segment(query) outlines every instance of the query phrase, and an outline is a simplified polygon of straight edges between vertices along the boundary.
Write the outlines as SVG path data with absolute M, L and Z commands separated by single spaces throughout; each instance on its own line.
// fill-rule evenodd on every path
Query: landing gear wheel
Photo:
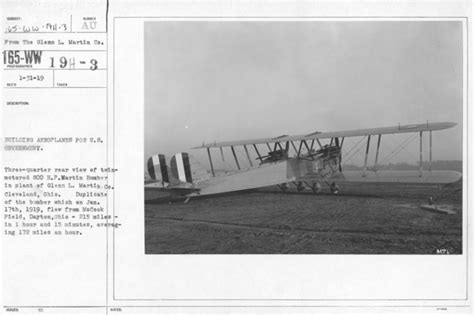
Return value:
M 297 191 L 298 191 L 300 192 L 305 190 L 305 188 L 303 182 L 298 182 L 297 187 Z
M 285 182 L 284 184 L 282 184 L 279 186 L 280 188 L 283 192 L 287 192 L 288 188 L 288 186 Z
M 321 184 L 318 182 L 313 182 L 312 187 L 313 192 L 315 193 L 319 193 L 321 190 Z
M 339 192 L 339 187 L 334 181 L 330 186 L 330 190 L 332 194 L 338 194 Z

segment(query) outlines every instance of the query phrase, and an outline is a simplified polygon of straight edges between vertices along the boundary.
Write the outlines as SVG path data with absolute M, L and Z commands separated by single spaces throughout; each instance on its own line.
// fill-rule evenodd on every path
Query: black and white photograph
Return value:
M 401 19 L 248 19 L 144 21 L 144 138 L 145 254 L 462 254 L 463 182 L 463 23 L 457 20 Z
M 2 153 L 0 159 L 2 178 L 2 262 L 0 312 L 68 314 L 283 313 L 333 314 L 338 313 L 473 314 L 472 265 L 473 228 L 472 203 L 472 102 L 472 0 L 422 0 L 282 1 L 108 0 L 21 0 L 0 2 L 2 17 Z

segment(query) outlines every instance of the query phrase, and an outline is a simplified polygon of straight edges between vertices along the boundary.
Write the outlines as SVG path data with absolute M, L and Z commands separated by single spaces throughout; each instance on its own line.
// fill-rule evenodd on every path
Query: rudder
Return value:
M 170 184 L 167 163 L 166 165 L 166 160 L 165 155 L 161 154 L 157 154 L 159 155 L 154 155 L 149 158 L 147 162 L 147 169 L 150 176 L 153 180 L 160 180 L 164 183 Z
M 176 177 L 180 182 L 183 182 L 192 183 L 193 181 L 192 177 L 191 166 L 189 158 L 189 154 L 182 152 L 184 153 L 179 153 L 174 155 L 171 159 L 170 162 L 170 166 L 172 175 Z

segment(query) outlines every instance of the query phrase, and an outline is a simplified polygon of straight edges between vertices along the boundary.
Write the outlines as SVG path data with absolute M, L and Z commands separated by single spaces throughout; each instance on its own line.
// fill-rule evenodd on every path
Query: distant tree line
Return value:
M 462 172 L 462 161 L 456 160 L 440 160 L 436 161 L 433 161 L 431 168 L 433 170 L 449 170 Z M 377 170 L 418 170 L 420 165 L 415 164 L 411 164 L 404 162 L 398 163 L 393 163 L 377 165 Z M 343 164 L 343 170 L 349 171 L 362 170 L 363 166 L 356 165 L 352 164 Z M 424 169 L 429 169 L 429 162 L 425 160 L 422 164 Z M 373 165 L 367 168 L 373 171 Z

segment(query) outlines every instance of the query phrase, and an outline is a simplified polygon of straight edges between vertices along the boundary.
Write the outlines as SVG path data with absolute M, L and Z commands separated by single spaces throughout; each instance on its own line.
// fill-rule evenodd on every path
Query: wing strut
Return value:
M 240 166 L 236 155 L 235 150 L 233 146 L 231 146 L 231 149 L 236 163 L 238 170 L 240 170 Z
M 262 158 L 257 148 L 256 144 L 253 144 L 253 146 L 257 154 L 260 161 L 262 161 Z
M 346 137 L 342 137 L 341 141 L 340 142 L 338 148 L 339 146 L 339 153 L 338 160 L 339 158 L 338 164 L 339 172 L 342 173 L 342 148 L 345 138 Z
M 299 157 L 301 152 L 303 141 L 302 139 L 300 142 L 299 148 L 297 153 L 297 157 Z
M 429 170 L 431 173 L 432 169 L 432 132 L 431 129 L 429 134 L 430 136 L 430 144 L 429 161 Z
M 253 166 L 248 150 L 246 145 L 244 145 L 244 147 L 249 163 L 252 168 Z
M 370 141 L 371 136 L 369 134 L 367 137 L 367 142 L 365 158 L 363 173 L 363 177 L 367 176 L 366 175 L 367 165 L 369 151 Z
M 222 161 L 225 162 L 223 151 L 223 147 L 220 147 L 220 150 Z
M 293 141 L 291 141 L 292 146 L 296 154 L 297 152 L 298 154 L 298 151 Z
M 381 134 L 379 134 L 377 143 L 377 147 L 375 160 L 374 167 L 374 171 L 377 171 L 377 165 L 379 153 L 380 144 L 381 140 Z
M 319 139 L 316 139 L 317 142 L 320 148 L 321 149 L 322 149 L 322 145 Z
M 310 150 L 310 149 L 306 141 L 307 140 L 303 140 L 305 146 L 308 151 L 309 154 Z
M 420 161 L 419 163 L 420 175 L 418 176 L 422 177 L 423 170 L 422 161 L 422 136 L 423 132 L 421 130 L 420 133 Z
M 212 175 L 215 177 L 215 173 L 214 171 L 213 164 L 210 151 L 210 149 L 208 146 L 207 150 L 210 164 L 211 170 Z

